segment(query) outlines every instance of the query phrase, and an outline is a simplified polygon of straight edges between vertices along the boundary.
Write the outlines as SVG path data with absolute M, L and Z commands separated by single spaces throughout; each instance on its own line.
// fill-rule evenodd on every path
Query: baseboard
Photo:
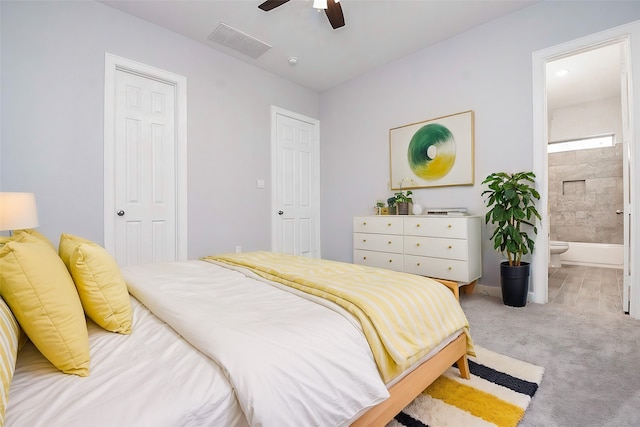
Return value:
M 478 284 L 475 287 L 473 294 L 479 294 L 488 296 L 492 296 L 501 298 L 502 297 L 501 288 L 498 286 L 494 286 Z
M 487 285 L 477 284 L 474 289 L 473 294 L 479 294 L 485 296 L 490 296 L 495 297 L 502 298 L 502 292 L 500 286 L 493 286 Z M 533 301 L 533 293 L 529 291 L 527 302 Z

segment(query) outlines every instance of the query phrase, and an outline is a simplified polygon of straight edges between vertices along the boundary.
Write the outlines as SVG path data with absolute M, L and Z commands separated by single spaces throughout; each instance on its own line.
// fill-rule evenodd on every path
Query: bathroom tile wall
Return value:
M 623 195 L 622 144 L 617 144 L 612 147 L 555 153 L 549 154 L 548 192 L 550 211 L 550 239 L 571 242 L 604 243 L 623 244 L 623 215 L 618 215 L 615 211 L 623 208 Z
M 550 239 L 570 242 L 607 243 L 623 244 L 623 215 L 616 214 L 617 209 L 623 210 L 623 152 L 620 96 L 554 110 L 549 112 L 549 141 L 560 141 L 584 138 L 597 135 L 614 134 L 614 147 L 552 153 L 548 154 L 548 192 L 550 223 Z

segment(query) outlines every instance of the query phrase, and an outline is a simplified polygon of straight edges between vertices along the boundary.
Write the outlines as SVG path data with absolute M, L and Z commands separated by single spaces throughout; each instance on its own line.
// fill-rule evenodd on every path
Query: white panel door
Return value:
M 275 191 L 274 204 L 275 209 L 274 220 L 273 247 L 275 251 L 310 257 L 320 257 L 319 228 L 319 169 L 318 124 L 316 120 L 274 108 L 274 136 L 275 142 L 273 169 Z
M 176 259 L 177 228 L 176 224 L 175 87 L 166 83 L 117 69 L 116 74 L 115 141 L 115 185 L 114 194 L 116 210 L 115 233 L 115 258 L 121 266 L 152 262 L 172 261 Z

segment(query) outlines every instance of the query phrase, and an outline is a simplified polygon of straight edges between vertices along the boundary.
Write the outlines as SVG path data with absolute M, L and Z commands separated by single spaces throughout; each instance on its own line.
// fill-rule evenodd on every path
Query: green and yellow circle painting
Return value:
M 456 147 L 455 140 L 452 133 L 445 127 L 439 124 L 428 124 L 419 129 L 412 137 L 408 147 L 408 162 L 411 169 L 417 176 L 426 180 L 435 180 L 444 177 L 452 168 L 455 162 L 456 156 Z

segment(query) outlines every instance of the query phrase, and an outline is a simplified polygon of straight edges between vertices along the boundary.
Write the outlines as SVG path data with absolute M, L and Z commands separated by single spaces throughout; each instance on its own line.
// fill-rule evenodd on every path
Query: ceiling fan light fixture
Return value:
M 345 22 L 340 0 L 313 0 L 313 6 L 319 13 L 323 9 L 333 29 L 336 29 L 344 26 Z M 267 12 L 290 1 L 291 0 L 266 0 L 257 7 L 266 12 Z
M 313 4 L 313 8 L 317 9 L 321 9 L 325 10 L 328 8 L 327 1 L 328 0 L 314 0 Z

